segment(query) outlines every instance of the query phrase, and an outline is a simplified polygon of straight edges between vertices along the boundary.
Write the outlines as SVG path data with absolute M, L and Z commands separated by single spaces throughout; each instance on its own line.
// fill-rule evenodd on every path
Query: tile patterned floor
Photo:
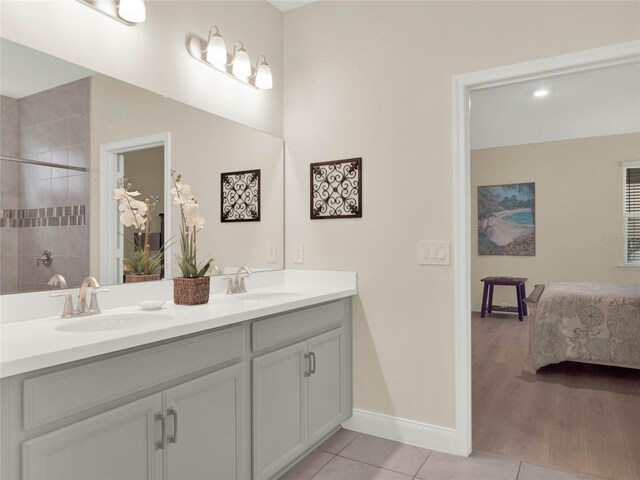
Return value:
M 474 453 L 467 458 L 445 454 L 377 437 L 358 433 L 342 428 L 281 477 L 280 480 L 451 480 L 586 480 L 585 478 L 554 470 L 499 457 L 478 453 Z

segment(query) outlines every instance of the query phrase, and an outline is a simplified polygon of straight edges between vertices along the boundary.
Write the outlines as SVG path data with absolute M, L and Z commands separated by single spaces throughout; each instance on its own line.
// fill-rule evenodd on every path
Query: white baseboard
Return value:
M 471 307 L 472 312 L 476 312 L 480 313 L 482 305 L 480 304 L 472 304 L 472 309 Z
M 359 432 L 441 452 L 459 455 L 467 455 L 459 450 L 456 430 L 451 428 L 436 426 L 428 424 L 358 409 L 353 409 L 353 416 L 342 424 L 344 428 Z

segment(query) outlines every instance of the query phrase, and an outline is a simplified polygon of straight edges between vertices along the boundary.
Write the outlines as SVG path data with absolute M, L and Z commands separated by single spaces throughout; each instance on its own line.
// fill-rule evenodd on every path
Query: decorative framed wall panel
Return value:
M 341 160 L 314 163 L 310 164 L 310 219 L 349 218 L 362 218 L 362 157 Z
M 221 222 L 243 222 L 260 221 L 260 169 L 221 173 Z

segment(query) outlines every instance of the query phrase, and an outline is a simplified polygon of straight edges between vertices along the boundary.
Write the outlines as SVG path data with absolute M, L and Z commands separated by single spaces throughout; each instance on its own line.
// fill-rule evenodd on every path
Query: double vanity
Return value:
M 254 275 L 247 283 L 248 293 L 225 295 L 223 278 L 213 279 L 211 299 L 207 305 L 184 307 L 168 303 L 156 312 L 141 311 L 134 299 L 170 299 L 170 281 L 120 290 L 117 286 L 101 298 L 103 313 L 72 319 L 59 319 L 58 304 L 45 293 L 33 293 L 33 306 L 18 314 L 10 296 L 2 298 L 2 314 L 5 318 L 13 310 L 18 321 L 1 324 L 1 379 L 2 479 L 221 479 L 269 479 L 278 477 L 351 416 L 351 296 L 356 293 L 355 273 L 278 271 Z M 45 318 L 39 312 L 54 305 L 56 315 Z

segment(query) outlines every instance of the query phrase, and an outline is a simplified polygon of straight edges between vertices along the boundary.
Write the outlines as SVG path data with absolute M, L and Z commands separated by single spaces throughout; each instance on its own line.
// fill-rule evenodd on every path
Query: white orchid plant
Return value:
M 204 262 L 198 263 L 197 258 L 197 233 L 202 230 L 206 220 L 199 214 L 199 206 L 196 199 L 192 193 L 189 185 L 182 183 L 182 176 L 172 170 L 171 174 L 174 186 L 170 191 L 174 198 L 174 203 L 180 207 L 180 239 L 181 255 L 178 256 L 178 264 L 184 278 L 194 278 L 203 277 L 208 271 L 213 261 L 212 257 Z
M 159 203 L 159 197 L 155 196 L 148 197 L 143 200 L 136 199 L 142 193 L 130 190 L 132 186 L 124 177 L 118 180 L 118 187 L 114 189 L 114 199 L 118 201 L 118 209 L 120 213 L 120 221 L 124 227 L 134 229 L 138 235 L 134 237 L 133 245 L 134 249 L 134 257 L 122 259 L 126 270 L 134 274 L 143 275 L 156 274 L 161 268 L 164 251 L 164 247 L 155 253 L 150 253 L 150 215 Z

